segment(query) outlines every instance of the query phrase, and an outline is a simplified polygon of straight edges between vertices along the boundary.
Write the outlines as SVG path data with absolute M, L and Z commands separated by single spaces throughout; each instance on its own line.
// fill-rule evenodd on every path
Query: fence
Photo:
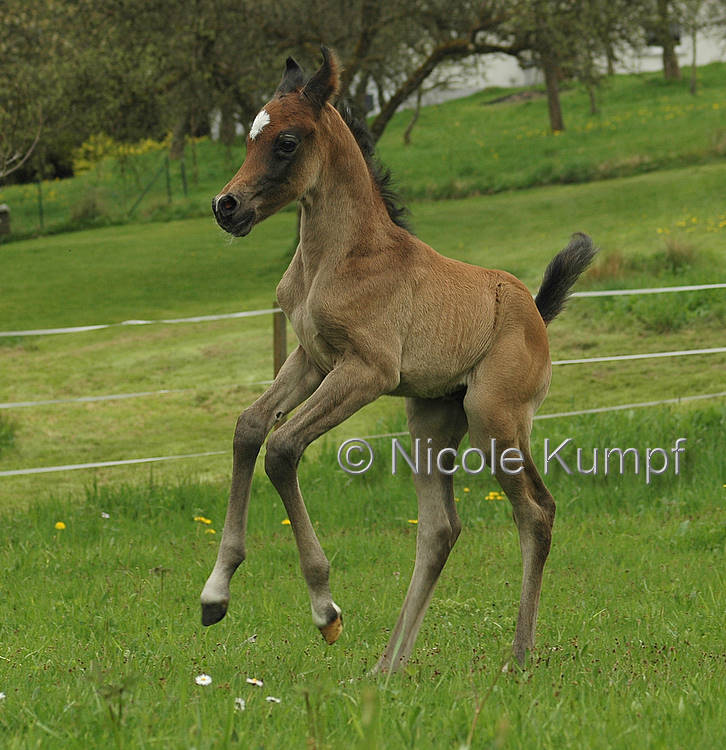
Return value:
M 63 328 L 0 332 L 0 336 L 32 336 L 88 332 L 119 326 L 129 326 L 195 323 L 269 315 L 273 315 L 273 375 L 277 374 L 286 357 L 287 348 L 285 316 L 278 307 L 265 309 L 222 314 L 172 319 L 148 320 L 129 320 L 118 323 Z M 0 471 L 0 477 L 5 477 L 94 468 L 100 468 L 196 458 L 228 454 L 227 450 L 198 453 L 130 459 Z M 552 361 L 553 366 L 607 362 L 726 353 L 726 346 L 699 349 L 615 355 Z M 698 394 L 682 397 L 548 414 L 536 415 L 535 419 L 552 419 L 694 401 L 726 397 L 726 391 L 705 394 Z M 0 409 L 32 407 L 52 404 L 79 403 L 148 397 L 187 392 L 194 389 L 163 389 L 134 393 L 85 396 L 73 398 L 0 403 Z M 708 284 L 638 289 L 602 290 L 575 292 L 572 297 L 595 297 L 675 293 L 726 288 L 726 283 Z M 388 433 L 368 436 L 366 440 L 404 435 L 408 433 Z M 255 381 L 244 385 L 265 385 L 273 381 Z
M 220 144 L 190 138 L 183 159 L 171 160 L 164 150 L 155 149 L 145 153 L 131 152 L 97 162 L 89 171 L 77 175 L 71 180 L 46 180 L 0 187 L 0 204 L 8 204 L 10 212 L 10 232 L 4 236 L 0 232 L 0 242 L 69 229 L 118 223 L 133 219 L 156 218 L 160 216 L 198 216 L 202 206 L 208 206 L 207 195 L 213 195 L 237 163 L 231 152 Z

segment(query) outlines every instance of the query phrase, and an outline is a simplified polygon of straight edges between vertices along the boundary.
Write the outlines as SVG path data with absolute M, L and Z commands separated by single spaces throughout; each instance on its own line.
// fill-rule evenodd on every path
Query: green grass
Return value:
M 642 476 L 583 477 L 554 472 L 546 479 L 559 503 L 554 542 L 545 577 L 537 648 L 525 672 L 498 674 L 513 634 L 520 573 L 519 551 L 508 503 L 483 499 L 496 485 L 486 475 L 456 479 L 464 530 L 440 582 L 408 669 L 398 677 L 374 679 L 365 676 L 383 647 L 404 596 L 414 552 L 415 501 L 408 476 L 391 476 L 384 459 L 365 477 L 350 478 L 336 468 L 334 442 L 328 441 L 318 458 L 302 461 L 301 484 L 332 567 L 332 588 L 346 615 L 346 629 L 335 647 L 325 647 L 309 620 L 309 608 L 283 506 L 266 480 L 255 480 L 250 518 L 249 559 L 234 578 L 231 609 L 225 621 L 207 630 L 199 625 L 198 594 L 214 558 L 219 537 L 192 519 L 202 513 L 219 532 L 226 502 L 226 485 L 188 481 L 90 488 L 82 505 L 57 495 L 22 512 L 3 513 L 2 590 L 4 613 L 0 626 L 0 744 L 4 747 L 257 747 L 460 748 L 468 739 L 478 702 L 484 700 L 474 733 L 473 747 L 690 747 L 719 748 L 726 740 L 726 644 L 723 634 L 726 466 L 719 446 L 726 423 L 725 408 L 703 407 L 576 418 L 537 425 L 532 441 L 537 454 L 544 438 L 572 437 L 578 446 L 671 446 L 676 436 L 688 436 L 683 472 L 657 478 L 647 487 Z M 193 678 L 203 672 L 212 676 L 212 685 L 198 688 Z M 247 676 L 264 679 L 262 690 L 245 683 Z M 247 700 L 244 713 L 233 710 L 236 696 Z M 267 694 L 281 698 L 280 705 L 265 702 Z
M 228 450 L 237 415 L 263 388 L 248 384 L 272 377 L 271 318 L 261 317 L 195 325 L 123 327 L 81 334 L 0 339 L 0 403 L 173 389 L 183 392 L 132 400 L 11 410 L 16 439 L 0 456 L 0 470 Z M 535 290 L 547 263 L 573 230 L 587 230 L 601 247 L 603 258 L 578 288 L 640 287 L 723 281 L 724 270 L 721 187 L 726 179 L 726 164 L 657 173 L 579 186 L 562 186 L 444 202 L 415 204 L 413 218 L 419 235 L 444 253 L 467 261 L 511 270 Z M 275 286 L 287 262 L 294 215 L 284 214 L 268 220 L 244 240 L 230 242 L 208 219 L 107 228 L 12 243 L 3 248 L 3 295 L 0 299 L 0 315 L 5 331 L 207 314 L 270 307 Z M 723 346 L 726 297 L 720 290 L 657 296 L 574 300 L 550 329 L 552 359 Z M 653 400 L 722 390 L 725 354 L 556 368 L 543 413 Z M 0 502 L 19 507 L 55 491 L 81 494 L 89 479 L 85 471 L 1 479 Z M 334 433 L 339 437 L 380 432 L 379 423 L 401 420 L 402 402 L 385 398 L 360 412 Z M 100 483 L 135 482 L 147 475 L 148 467 L 124 467 L 98 471 Z M 190 461 L 190 466 L 215 479 L 228 476 L 229 455 Z M 158 477 L 173 478 L 181 469 L 176 462 L 155 467 Z
M 682 82 L 665 83 L 659 74 L 621 75 L 608 80 L 601 92 L 601 114 L 590 115 L 588 94 L 576 87 L 562 93 L 562 104 L 567 130 L 555 136 L 548 132 L 546 99 L 489 104 L 508 90 L 484 91 L 471 97 L 423 109 L 410 146 L 402 147 L 402 136 L 412 114 L 403 111 L 393 118 L 380 143 L 380 155 L 390 167 L 404 195 L 410 198 L 450 198 L 558 183 L 577 183 L 722 160 L 726 154 L 726 83 L 726 63 L 715 63 L 698 69 L 701 83 L 698 96 L 689 94 L 687 72 Z M 231 178 L 241 162 L 242 144 L 230 149 L 204 139 L 196 145 L 196 174 L 192 164 L 192 148 L 188 149 L 185 162 L 189 195 L 182 195 L 181 163 L 172 161 L 170 171 L 172 202 L 168 201 L 165 175 L 161 173 L 130 219 L 128 213 L 162 166 L 164 157 L 160 151 L 129 158 L 123 168 L 114 160 L 103 160 L 94 171 L 70 180 L 47 182 L 42 185 L 45 231 L 56 232 L 85 226 L 208 216 L 210 198 Z M 37 186 L 8 186 L 0 190 L 0 201 L 11 206 L 14 238 L 26 237 L 39 231 Z
M 325 647 L 310 622 L 309 605 L 282 504 L 260 469 L 254 479 L 247 561 L 233 580 L 233 602 L 226 620 L 209 630 L 199 625 L 198 595 L 214 560 L 228 495 L 231 439 L 236 417 L 271 375 L 271 319 L 258 318 L 176 326 L 118 327 L 76 335 L 0 338 L 0 403 L 167 389 L 174 392 L 130 400 L 11 409 L 0 413 L 0 470 L 220 450 L 219 456 L 139 466 L 0 478 L 0 599 L 0 748 L 160 747 L 461 748 L 473 730 L 473 748 L 723 747 L 726 743 L 726 643 L 723 627 L 726 539 L 725 400 L 535 421 L 532 442 L 536 463 L 544 468 L 544 440 L 574 439 L 565 456 L 572 467 L 579 446 L 587 467 L 595 447 L 664 448 L 687 438 L 682 473 L 652 477 L 567 474 L 555 465 L 545 478 L 559 505 L 553 547 L 546 571 L 536 652 L 525 671 L 500 672 L 514 632 L 521 562 L 509 504 L 484 499 L 497 486 L 487 474 L 455 478 L 464 531 L 442 577 L 408 669 L 400 677 L 368 678 L 401 606 L 414 559 L 416 504 L 410 477 L 390 474 L 390 441 L 375 439 L 375 467 L 363 477 L 350 477 L 337 468 L 336 449 L 345 437 L 405 430 L 402 401 L 381 398 L 312 446 L 301 462 L 301 486 L 332 567 L 332 589 L 345 614 L 346 630 L 334 648 Z M 724 281 L 726 164 L 717 155 L 723 65 L 703 69 L 703 93 L 696 99 L 649 76 L 617 78 L 605 94 L 602 120 L 589 120 L 580 91 L 564 95 L 567 134 L 548 138 L 522 129 L 544 123 L 544 103 L 483 106 L 493 92 L 423 112 L 411 148 L 395 148 L 408 114 L 393 122 L 382 147 L 415 196 L 449 196 L 547 182 L 643 171 L 630 177 L 412 205 L 417 234 L 446 255 L 513 272 L 535 290 L 546 264 L 574 230 L 589 232 L 601 248 L 600 259 L 578 288 L 605 289 Z M 277 281 L 289 260 L 294 213 L 276 215 L 243 240 L 230 242 L 207 216 L 207 198 L 234 170 L 221 151 L 199 143 L 199 182 L 189 199 L 165 208 L 154 195 L 132 223 L 2 244 L 0 331 L 230 312 L 271 306 Z M 637 297 L 574 299 L 549 330 L 552 359 L 722 346 L 726 307 L 722 290 Z M 541 414 L 722 391 L 726 354 L 557 367 Z M 93 190 L 123 215 L 137 186 L 107 162 L 100 172 L 55 186 L 69 209 Z M 202 671 L 213 676 L 209 688 L 193 684 Z M 247 685 L 246 677 L 264 678 L 263 690 Z M 461 172 L 468 162 L 482 165 L 477 174 Z M 211 518 L 214 535 L 193 518 Z M 235 712 L 235 697 L 247 700 L 245 712 Z M 69 226 L 59 209 L 56 228 Z M 160 155 L 145 157 L 152 172 Z
M 619 75 L 607 80 L 601 95 L 601 112 L 591 116 L 586 92 L 578 87 L 561 94 L 566 131 L 553 135 L 548 130 L 546 97 L 517 103 L 488 104 L 506 92 L 499 90 L 493 95 L 485 91 L 459 101 L 422 109 L 410 147 L 401 148 L 402 136 L 411 115 L 402 114 L 390 124 L 380 145 L 380 153 L 407 194 L 415 197 L 448 198 L 556 183 L 580 183 L 723 159 L 726 153 L 724 65 L 720 63 L 700 68 L 702 87 L 697 98 L 689 94 L 687 80 L 673 84 L 663 81 L 660 74 Z

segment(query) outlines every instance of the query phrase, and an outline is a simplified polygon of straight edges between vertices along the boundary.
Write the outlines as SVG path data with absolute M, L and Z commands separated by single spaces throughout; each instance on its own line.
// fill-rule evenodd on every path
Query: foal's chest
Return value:
M 327 373 L 333 369 L 338 358 L 339 353 L 329 342 L 319 328 L 306 302 L 302 302 L 286 313 L 290 320 L 294 331 L 301 345 L 316 366 L 322 371 Z

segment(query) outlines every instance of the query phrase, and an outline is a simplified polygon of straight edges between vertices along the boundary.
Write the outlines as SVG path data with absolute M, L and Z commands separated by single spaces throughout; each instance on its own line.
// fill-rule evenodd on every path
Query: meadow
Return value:
M 215 557 L 227 500 L 233 423 L 272 375 L 271 318 L 265 316 L 209 323 L 115 327 L 86 333 L 33 337 L 0 335 L 0 404 L 165 390 L 164 394 L 117 400 L 0 409 L 0 471 L 98 461 L 219 451 L 220 455 L 151 464 L 0 478 L 0 600 L 0 747 L 261 747 L 456 748 L 465 747 L 720 748 L 726 744 L 726 641 L 721 624 L 726 603 L 726 404 L 721 398 L 535 421 L 532 446 L 542 468 L 544 439 L 583 447 L 587 466 L 594 447 L 672 448 L 676 438 L 687 438 L 681 470 L 646 479 L 630 467 L 623 475 L 570 475 L 554 464 L 545 478 L 558 504 L 552 552 L 546 569 L 536 649 L 525 669 L 502 672 L 514 630 L 522 562 L 511 512 L 490 475 L 457 475 L 456 495 L 464 529 L 442 576 L 408 669 L 398 676 L 368 677 L 400 609 L 414 561 L 416 506 L 410 477 L 390 475 L 390 438 L 372 438 L 378 460 L 367 475 L 352 478 L 337 467 L 336 449 L 345 437 L 405 431 L 402 402 L 383 398 L 313 445 L 301 464 L 301 487 L 332 567 L 331 586 L 346 618 L 340 642 L 327 648 L 310 622 L 308 600 L 281 502 L 261 470 L 254 479 L 248 560 L 235 576 L 229 615 L 207 630 L 199 622 L 198 595 Z M 656 138 L 665 110 L 645 123 L 621 113 L 618 128 L 573 129 L 560 136 L 525 134 L 526 153 L 515 137 L 542 101 L 482 105 L 499 91 L 423 111 L 412 144 L 433 153 L 429 160 L 396 144 L 409 115 L 397 118 L 381 151 L 418 200 L 410 205 L 416 233 L 447 256 L 510 270 L 535 290 L 546 264 L 574 231 L 587 231 L 601 248 L 600 258 L 577 289 L 633 288 L 723 282 L 726 270 L 725 161 L 715 152 L 697 158 L 683 146 L 685 122 L 701 128 L 688 142 L 713 143 L 722 126 L 710 117 L 725 94 L 705 68 L 701 98 L 642 79 L 640 89 L 706 108 L 677 116 L 669 160 L 615 178 L 506 191 L 486 187 L 489 158 L 461 189 L 431 171 L 449 158 L 436 151 L 436 133 L 478 126 L 483 111 L 511 124 L 499 147 L 507 176 L 545 171 L 545 148 L 577 160 L 572 138 L 601 138 L 589 163 L 600 164 L 605 153 L 637 153 Z M 290 258 L 294 213 L 285 212 L 260 225 L 245 239 L 232 242 L 207 217 L 135 222 L 14 241 L 1 246 L 0 331 L 12 331 L 233 312 L 272 306 L 276 283 Z M 677 294 L 575 299 L 549 329 L 553 360 L 724 346 L 725 290 L 704 290 Z M 557 366 L 541 415 L 726 391 L 726 354 Z M 611 118 L 636 96 L 637 76 L 612 82 Z M 211 173 L 203 200 L 230 176 L 222 159 L 198 165 Z M 196 685 L 199 674 L 211 675 L 211 685 Z
M 605 80 L 598 94 L 599 112 L 592 116 L 587 92 L 575 85 L 561 92 L 566 131 L 551 136 L 548 130 L 547 105 L 543 91 L 491 88 L 462 99 L 422 109 L 408 146 L 403 146 L 403 136 L 413 113 L 404 110 L 394 117 L 379 142 L 379 155 L 391 168 L 406 199 L 460 198 L 543 185 L 579 183 L 720 161 L 726 156 L 725 93 L 726 62 L 700 67 L 698 96 L 690 95 L 687 84 L 665 82 L 659 73 L 623 75 Z M 203 137 L 189 142 L 183 160 L 168 162 L 168 186 L 163 144 L 144 143 L 104 147 L 104 139 L 96 139 L 81 151 L 77 163 L 81 174 L 72 180 L 45 181 L 38 185 L 0 187 L 0 202 L 10 205 L 14 238 L 131 221 L 155 221 L 208 216 L 209 200 L 238 168 L 245 150 L 241 140 L 228 148 Z M 506 101 L 524 93 L 532 97 L 521 101 Z M 101 158 L 104 153 L 120 153 L 120 158 Z M 44 227 L 40 228 L 39 191 Z

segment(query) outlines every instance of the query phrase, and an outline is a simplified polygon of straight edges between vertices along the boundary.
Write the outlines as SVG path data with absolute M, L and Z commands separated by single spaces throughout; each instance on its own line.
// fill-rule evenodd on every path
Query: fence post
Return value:
M 40 229 L 42 232 L 44 229 L 44 215 L 42 193 L 42 185 L 40 179 L 36 183 L 37 187 L 38 201 L 39 223 Z
M 180 162 L 180 167 L 182 184 L 183 188 L 184 198 L 188 197 L 188 190 L 186 174 L 185 165 L 183 158 Z
M 171 183 L 170 172 L 170 163 L 168 155 L 165 160 L 166 186 L 168 201 L 171 205 L 172 201 Z

